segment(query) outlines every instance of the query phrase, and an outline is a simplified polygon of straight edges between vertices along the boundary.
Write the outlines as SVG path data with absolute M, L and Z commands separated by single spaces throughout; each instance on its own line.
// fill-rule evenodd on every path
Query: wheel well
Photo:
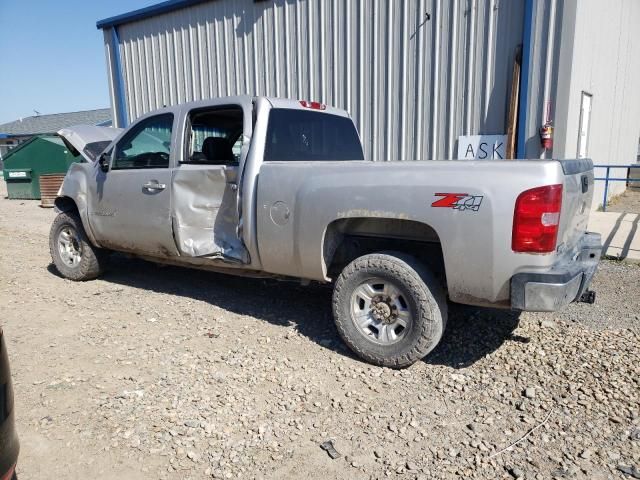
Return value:
M 411 220 L 380 218 L 350 218 L 333 221 L 328 227 L 325 234 L 323 249 L 323 254 L 327 275 L 331 278 L 336 278 L 346 265 L 360 256 L 376 252 L 392 250 L 412 255 L 426 265 L 446 288 L 446 279 L 443 256 L 440 239 L 436 231 L 429 225 Z
M 68 212 L 72 211 L 79 212 L 78 208 L 75 202 L 72 198 L 65 196 L 57 197 L 54 202 L 54 206 L 61 212 Z

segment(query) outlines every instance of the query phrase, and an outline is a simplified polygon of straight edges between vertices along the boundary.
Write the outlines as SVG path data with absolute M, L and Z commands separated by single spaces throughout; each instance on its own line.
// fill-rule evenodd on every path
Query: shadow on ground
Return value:
M 428 364 L 449 366 L 456 369 L 466 368 L 498 349 L 507 341 L 515 341 L 528 344 L 529 339 L 513 333 L 519 324 L 520 313 L 508 310 L 501 310 L 466 306 L 450 303 L 448 324 L 442 341 L 431 354 L 423 360 Z
M 339 337 L 333 322 L 331 308 L 331 288 L 326 285 L 313 284 L 304 287 L 294 282 L 284 282 L 268 279 L 254 279 L 187 268 L 160 265 L 116 254 L 111 257 L 110 269 L 100 278 L 107 282 L 165 294 L 170 294 L 205 302 L 240 315 L 247 315 L 284 327 L 295 327 L 299 333 L 326 348 L 351 358 L 356 358 Z M 455 368 L 465 368 L 499 348 L 506 340 L 527 341 L 512 334 L 518 323 L 518 313 L 498 310 L 481 309 L 451 304 L 449 308 L 449 321 L 442 342 L 424 361 L 428 364 L 449 366 Z M 61 276 L 51 263 L 47 271 L 57 276 Z

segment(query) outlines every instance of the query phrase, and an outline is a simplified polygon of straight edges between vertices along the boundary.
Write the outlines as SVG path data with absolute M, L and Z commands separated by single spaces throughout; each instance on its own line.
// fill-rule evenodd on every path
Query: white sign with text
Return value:
M 27 178 L 27 172 L 23 171 L 12 171 L 14 172 L 9 172 L 8 178 Z
M 507 135 L 473 135 L 471 136 L 460 136 L 458 143 L 458 159 L 469 160 L 480 160 L 505 159 Z

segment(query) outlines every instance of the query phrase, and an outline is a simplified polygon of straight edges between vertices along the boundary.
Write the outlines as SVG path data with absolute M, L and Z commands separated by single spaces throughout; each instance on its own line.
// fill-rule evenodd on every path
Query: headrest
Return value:
M 234 161 L 234 157 L 232 147 L 226 139 L 219 137 L 207 137 L 204 141 L 202 147 L 202 152 L 208 161 L 215 162 L 230 162 Z

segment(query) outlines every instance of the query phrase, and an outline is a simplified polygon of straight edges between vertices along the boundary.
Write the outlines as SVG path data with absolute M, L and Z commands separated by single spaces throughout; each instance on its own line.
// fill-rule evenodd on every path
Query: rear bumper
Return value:
M 595 273 L 600 259 L 602 246 L 600 234 L 587 231 L 582 238 L 577 257 L 569 261 L 561 262 L 546 273 L 532 273 L 522 272 L 513 276 L 511 280 L 511 307 L 516 310 L 531 311 L 556 311 L 570 303 L 579 299 L 588 288 Z

